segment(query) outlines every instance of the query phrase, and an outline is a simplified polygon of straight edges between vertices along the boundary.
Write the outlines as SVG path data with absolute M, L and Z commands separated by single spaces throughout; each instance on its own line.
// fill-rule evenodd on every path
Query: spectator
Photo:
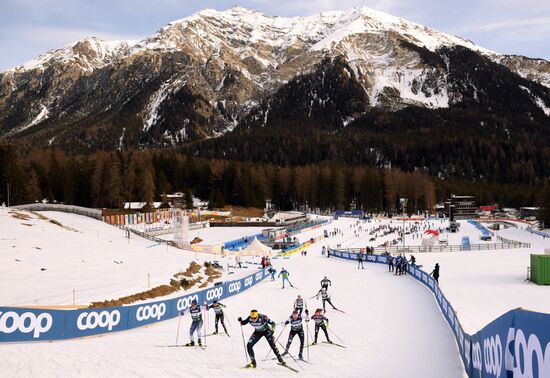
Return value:
M 436 263 L 434 268 L 432 272 L 429 274 L 434 278 L 436 282 L 440 282 L 438 281 L 439 277 L 439 271 L 440 267 L 438 263 Z
M 363 254 L 365 253 L 361 252 L 357 254 L 358 269 L 364 269 L 363 262 L 364 258 Z

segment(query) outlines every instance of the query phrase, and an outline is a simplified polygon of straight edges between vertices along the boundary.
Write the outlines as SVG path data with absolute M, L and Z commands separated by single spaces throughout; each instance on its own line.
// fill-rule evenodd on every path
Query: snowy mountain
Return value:
M 296 78 L 316 72 L 331 62 L 339 62 L 340 74 L 349 77 L 363 93 L 353 110 L 341 112 L 342 125 L 372 109 L 392 112 L 411 106 L 433 109 L 453 107 L 483 96 L 484 88 L 475 86 L 470 77 L 461 74 L 467 70 L 468 62 L 462 60 L 468 50 L 488 63 L 496 63 L 527 80 L 519 91 L 543 116 L 550 110 L 550 62 L 517 56 L 504 56 L 482 48 L 467 40 L 437 31 L 412 22 L 363 7 L 343 11 L 325 12 L 314 16 L 289 18 L 273 17 L 240 7 L 235 7 L 223 12 L 206 9 L 186 18 L 172 22 L 153 35 L 140 41 L 105 41 L 89 38 L 43 55 L 34 60 L 0 74 L 0 135 L 9 138 L 26 138 L 34 144 L 59 146 L 69 150 L 111 149 L 135 146 L 168 146 L 220 136 L 244 122 L 250 124 L 251 115 L 263 114 L 262 125 L 267 122 L 269 100 Z M 304 93 L 299 102 L 308 104 L 303 111 L 310 114 L 338 94 L 329 91 L 321 93 Z

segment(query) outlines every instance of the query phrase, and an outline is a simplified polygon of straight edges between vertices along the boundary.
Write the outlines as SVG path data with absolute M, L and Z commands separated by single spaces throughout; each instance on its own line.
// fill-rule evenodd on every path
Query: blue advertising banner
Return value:
M 509 311 L 495 320 L 473 335 L 465 333 L 454 310 L 433 278 L 418 267 L 408 265 L 407 270 L 410 276 L 423 284 L 432 292 L 441 311 L 455 337 L 466 372 L 469 377 L 482 378 L 510 378 L 514 377 L 531 378 L 550 378 L 550 314 L 537 313 L 518 309 Z M 330 249 L 330 255 L 336 257 L 352 260 L 356 260 L 358 252 Z M 366 261 L 376 263 L 387 263 L 389 257 L 384 255 L 367 255 Z
M 77 310 L 67 311 L 63 338 L 72 338 L 95 335 L 123 330 L 128 328 L 129 307 L 114 307 L 116 308 L 95 309 Z
M 192 301 L 196 300 L 201 305 L 210 304 L 215 300 L 220 300 L 240 293 L 260 282 L 269 274 L 263 270 L 259 271 L 241 279 L 231 281 L 227 281 L 222 284 L 177 298 L 136 305 L 110 308 L 96 308 L 81 310 L 50 310 L 0 307 L 0 342 L 37 341 L 68 339 L 115 332 L 134 328 L 176 317 L 180 312 L 185 311 L 190 307 Z
M 47 311 L 35 309 L 15 308 L 0 308 L 0 341 L 32 341 L 56 339 L 62 338 L 64 329 L 66 311 L 56 310 L 49 310 Z

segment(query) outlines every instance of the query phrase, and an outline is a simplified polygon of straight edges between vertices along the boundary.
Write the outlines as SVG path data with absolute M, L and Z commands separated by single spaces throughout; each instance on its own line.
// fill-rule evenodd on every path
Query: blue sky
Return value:
M 88 36 L 96 36 L 106 39 L 137 39 L 151 34 L 172 20 L 183 18 L 203 8 L 226 9 L 236 4 L 261 11 L 269 15 L 292 16 L 315 14 L 322 11 L 348 8 L 359 5 L 366 6 L 414 21 L 436 29 L 470 39 L 482 46 L 499 52 L 518 54 L 550 60 L 550 1 L 546 0 L 367 0 L 360 1 L 348 0 L 249 0 L 245 1 L 143 0 L 0 0 L 0 71 L 13 67 L 31 59 L 44 52 Z

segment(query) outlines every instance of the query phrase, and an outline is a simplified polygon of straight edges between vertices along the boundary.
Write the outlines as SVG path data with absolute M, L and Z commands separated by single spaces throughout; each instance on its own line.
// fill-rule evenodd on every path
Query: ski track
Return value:
M 261 361 L 268 352 L 267 341 L 261 340 L 255 347 L 258 368 L 254 370 L 241 370 L 246 362 L 237 317 L 246 317 L 253 307 L 280 323 L 290 315 L 294 298 L 299 294 L 306 298 L 310 313 L 322 302 L 309 298 L 318 292 L 320 279 L 326 274 L 332 281 L 331 295 L 334 305 L 344 310 L 346 314 L 328 309 L 326 316 L 330 319 L 330 329 L 345 341 L 346 349 L 324 344 L 310 348 L 311 364 L 303 364 L 302 376 L 328 377 L 336 374 L 347 377 L 464 377 L 464 371 L 453 336 L 437 307 L 433 295 L 425 288 L 408 277 L 389 274 L 383 265 L 366 264 L 366 269 L 358 271 L 355 262 L 320 256 L 321 245 L 343 243 L 350 238 L 349 221 L 340 222 L 325 227 L 330 230 L 337 226 L 344 231 L 344 236 L 330 238 L 309 248 L 307 257 L 297 254 L 288 259 L 272 260 L 278 272 L 284 266 L 290 273 L 290 280 L 300 290 L 290 289 L 281 290 L 280 281 L 269 279 L 243 293 L 223 301 L 226 306 L 226 322 L 231 338 L 221 335 L 207 337 L 207 351 L 196 348 L 172 348 L 160 347 L 175 344 L 178 319 L 172 319 L 146 327 L 99 337 L 43 343 L 0 345 L 0 363 L 6 376 L 31 377 L 93 377 L 99 376 L 128 377 L 171 376 L 188 377 L 268 377 L 288 377 L 293 373 L 271 361 Z M 181 322 L 179 343 L 187 343 L 190 320 L 187 315 Z M 299 342 L 295 337 L 290 353 L 297 355 Z M 247 324 L 243 329 L 246 341 L 253 330 Z M 208 316 L 209 332 L 213 331 L 213 312 Z M 286 345 L 288 326 L 279 341 Z M 281 332 L 282 325 L 277 325 L 275 337 Z M 321 330 L 318 341 L 325 341 Z M 313 324 L 309 324 L 310 332 L 313 337 Z M 296 367 L 296 362 L 287 360 L 291 366 Z M 323 232 L 315 229 L 315 235 Z M 256 267 L 251 265 L 247 273 Z

